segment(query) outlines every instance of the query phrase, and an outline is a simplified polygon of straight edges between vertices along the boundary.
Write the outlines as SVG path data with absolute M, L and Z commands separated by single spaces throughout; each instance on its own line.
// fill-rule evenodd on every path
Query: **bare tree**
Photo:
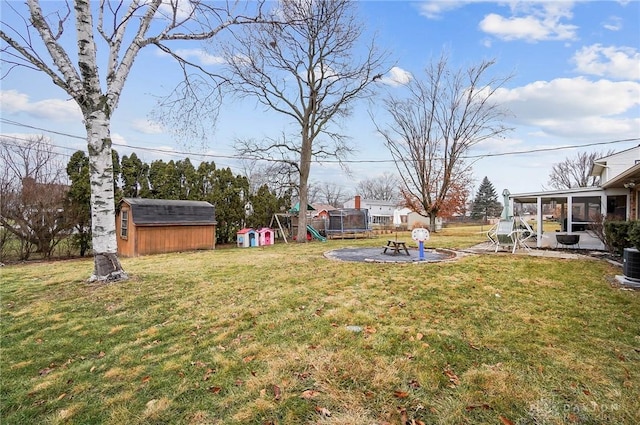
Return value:
M 317 202 L 327 204 L 337 208 L 341 208 L 348 197 L 347 193 L 345 191 L 344 187 L 334 183 L 328 182 L 323 182 L 312 185 L 318 188 L 317 193 L 315 198 L 311 199 L 311 202 Z
M 358 182 L 356 189 L 358 195 L 366 199 L 389 201 L 397 201 L 401 198 L 400 194 L 400 190 L 401 183 L 396 174 L 386 172 L 381 175 Z
M 384 108 L 390 117 L 390 122 L 386 125 L 376 123 L 376 128 L 383 137 L 399 172 L 403 185 L 403 196 L 407 205 L 419 208 L 418 212 L 430 218 L 431 229 L 435 229 L 436 216 L 443 210 L 455 210 L 456 206 L 446 204 L 460 202 L 461 196 L 450 197 L 452 189 L 467 186 L 471 179 L 471 166 L 464 161 L 464 156 L 471 147 L 484 140 L 500 136 L 508 130 L 501 122 L 506 113 L 492 100 L 495 93 L 509 78 L 488 78 L 487 74 L 494 61 L 485 61 L 465 69 L 451 70 L 446 55 L 442 55 L 438 60 L 431 63 L 426 69 L 423 80 L 413 79 L 406 87 L 408 94 L 404 97 L 390 95 L 384 102 Z
M 599 177 L 590 175 L 594 160 L 613 154 L 612 150 L 605 152 L 595 151 L 590 153 L 582 152 L 577 153 L 574 157 L 567 157 L 564 161 L 554 164 L 549 176 L 549 185 L 555 189 L 569 189 L 577 187 L 584 187 L 597 186 L 599 183 Z
M 92 231 L 95 269 L 91 280 L 111 281 L 128 278 L 118 259 L 114 215 L 113 165 L 111 153 L 110 120 L 117 107 L 123 88 L 139 52 L 145 47 L 154 46 L 176 58 L 184 67 L 190 63 L 163 44 L 168 41 L 210 39 L 227 27 L 238 24 L 255 22 L 256 18 L 238 16 L 223 3 L 213 3 L 194 0 L 131 0 L 127 7 L 123 1 L 105 1 L 73 0 L 74 19 L 70 19 L 72 12 L 68 2 L 59 10 L 42 10 L 42 4 L 49 8 L 50 4 L 36 0 L 27 0 L 27 10 L 23 10 L 12 4 L 7 9 L 15 13 L 25 27 L 21 28 L 3 18 L 0 34 L 2 61 L 8 71 L 18 66 L 43 72 L 78 104 L 81 110 L 86 128 L 91 174 L 91 189 Z M 65 31 L 74 31 L 78 43 L 75 49 L 64 45 Z M 99 63 L 104 71 L 100 74 Z
M 66 221 L 63 212 L 64 203 L 68 187 L 64 183 L 64 166 L 52 148 L 50 142 L 42 136 L 34 136 L 24 140 L 5 137 L 0 140 L 0 213 L 0 225 L 17 237 L 21 244 L 20 255 L 21 259 L 27 260 L 34 246 L 48 259 L 57 244 L 69 233 L 72 226 Z
M 376 49 L 373 41 L 362 49 L 359 42 L 363 32 L 363 25 L 355 17 L 355 3 L 348 0 L 281 0 L 275 13 L 283 24 L 266 24 L 248 28 L 236 35 L 236 42 L 224 48 L 229 71 L 235 84 L 234 89 L 239 96 L 255 98 L 267 108 L 290 118 L 293 123 L 293 135 L 239 143 L 235 146 L 241 154 L 285 162 L 297 170 L 300 206 L 308 204 L 308 183 L 312 160 L 322 161 L 327 158 L 342 159 L 352 151 L 344 136 L 334 127 L 338 119 L 349 115 L 351 106 L 356 100 L 369 94 L 372 83 L 379 78 L 386 56 Z M 297 241 L 306 242 L 306 216 L 300 213 Z
M 241 161 L 243 173 L 249 181 L 251 194 L 256 194 L 260 187 L 266 185 L 271 192 L 275 193 L 277 197 L 282 197 L 288 194 L 292 194 L 298 185 L 297 180 L 297 173 L 296 169 L 286 162 L 276 161 L 262 161 L 247 159 Z M 297 198 L 297 190 L 295 190 L 295 195 Z

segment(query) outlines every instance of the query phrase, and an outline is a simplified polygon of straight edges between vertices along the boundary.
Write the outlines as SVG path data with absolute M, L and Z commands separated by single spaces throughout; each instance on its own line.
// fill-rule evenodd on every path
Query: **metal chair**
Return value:
M 526 243 L 526 241 L 534 237 L 535 233 L 526 221 L 520 218 L 516 218 L 506 219 L 502 219 L 494 226 L 490 229 L 487 235 L 490 240 L 495 246 L 495 253 L 499 250 L 501 246 L 512 247 L 512 254 L 520 247 L 530 251 L 530 249 Z

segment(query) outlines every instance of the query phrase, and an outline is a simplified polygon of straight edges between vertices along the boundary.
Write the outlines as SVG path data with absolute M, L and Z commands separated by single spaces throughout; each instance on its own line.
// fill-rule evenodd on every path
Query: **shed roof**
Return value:
M 169 200 L 161 199 L 132 198 L 125 198 L 121 201 L 130 205 L 132 213 L 132 221 L 137 225 L 170 224 L 182 225 L 195 224 L 216 224 L 215 217 L 215 207 L 210 203 L 203 201 Z

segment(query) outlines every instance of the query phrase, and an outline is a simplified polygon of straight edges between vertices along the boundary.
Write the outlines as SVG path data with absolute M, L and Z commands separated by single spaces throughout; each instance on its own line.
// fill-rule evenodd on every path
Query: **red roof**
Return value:
M 255 232 L 255 230 L 251 228 L 243 228 L 236 233 L 239 234 L 244 234 L 252 232 Z

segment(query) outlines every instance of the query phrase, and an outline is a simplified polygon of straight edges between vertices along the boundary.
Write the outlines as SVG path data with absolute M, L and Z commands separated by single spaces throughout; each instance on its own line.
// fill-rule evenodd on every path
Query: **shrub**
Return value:
M 629 244 L 639 250 L 640 250 L 640 221 L 632 221 L 629 227 L 628 236 Z
M 633 246 L 629 239 L 629 235 L 632 225 L 635 226 L 636 222 L 618 221 L 607 221 L 605 224 L 605 231 L 608 248 L 610 251 L 622 255 L 624 248 Z

